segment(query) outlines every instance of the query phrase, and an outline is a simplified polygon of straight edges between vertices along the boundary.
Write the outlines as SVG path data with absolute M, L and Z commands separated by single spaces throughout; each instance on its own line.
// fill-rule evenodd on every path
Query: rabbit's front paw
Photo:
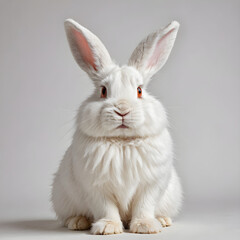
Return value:
M 160 222 L 157 219 L 153 218 L 148 218 L 140 219 L 134 218 L 136 219 L 133 219 L 130 225 L 130 231 L 134 233 L 149 234 L 157 233 L 161 231 L 161 226 Z
M 172 221 L 170 217 L 157 217 L 157 218 L 161 224 L 163 228 L 164 227 L 168 227 L 172 225 Z
M 91 225 L 91 222 L 84 216 L 77 216 L 75 217 L 70 217 L 66 220 L 65 225 L 68 229 L 73 230 L 85 230 L 90 229 Z
M 100 220 L 93 224 L 92 225 L 91 232 L 96 235 L 98 234 L 102 235 L 117 234 L 122 233 L 123 231 L 122 222 L 120 221 L 116 221 L 108 219 L 100 219 Z

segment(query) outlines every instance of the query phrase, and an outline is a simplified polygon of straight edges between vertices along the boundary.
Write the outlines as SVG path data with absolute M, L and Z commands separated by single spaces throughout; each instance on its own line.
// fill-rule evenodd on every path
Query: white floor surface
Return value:
M 7 218 L 1 218 L 0 223 L 0 239 L 6 240 L 11 239 L 22 239 L 26 240 L 31 239 L 51 240 L 55 239 L 62 240 L 78 239 L 82 240 L 89 239 L 125 239 L 142 239 L 146 240 L 149 239 L 172 240 L 189 240 L 187 239 L 196 240 L 231 240 L 240 239 L 240 207 L 235 205 L 227 204 L 223 206 L 213 206 L 203 205 L 192 207 L 185 207 L 179 217 L 174 222 L 173 226 L 164 229 L 158 234 L 149 235 L 137 234 L 133 234 L 125 230 L 123 234 L 104 236 L 94 236 L 88 231 L 71 231 L 65 228 L 59 227 L 52 214 L 46 214 L 46 217 L 36 217 L 32 218 L 16 217 L 12 216 Z

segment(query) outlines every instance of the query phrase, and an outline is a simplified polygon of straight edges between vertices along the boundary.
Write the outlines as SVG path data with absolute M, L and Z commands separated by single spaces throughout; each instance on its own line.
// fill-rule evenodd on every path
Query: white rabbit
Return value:
M 171 218 L 178 213 L 182 200 L 182 192 L 180 182 L 173 165 L 173 156 L 172 141 L 167 128 L 168 124 L 166 113 L 162 104 L 147 92 L 146 87 L 151 78 L 165 63 L 172 49 L 180 25 L 175 20 L 163 29 L 151 34 L 138 45 L 130 58 L 128 65 L 120 67 L 115 64 L 101 41 L 91 32 L 71 19 L 64 21 L 69 44 L 75 59 L 80 66 L 89 76 L 93 81 L 95 89 L 92 95 L 82 103 L 77 116 L 75 133 L 72 142 L 63 159 L 53 181 L 52 197 L 53 207 L 59 220 L 70 229 L 79 230 L 91 229 L 92 234 L 115 234 L 123 232 L 123 226 L 129 227 L 131 232 L 138 233 L 158 233 L 162 226 L 171 226 Z

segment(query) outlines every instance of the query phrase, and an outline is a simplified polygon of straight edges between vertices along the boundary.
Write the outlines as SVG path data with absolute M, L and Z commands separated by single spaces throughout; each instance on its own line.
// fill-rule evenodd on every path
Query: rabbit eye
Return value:
M 138 98 L 141 98 L 142 96 L 142 90 L 140 86 L 139 88 L 138 86 L 137 91 Z
M 106 98 L 107 96 L 107 91 L 106 87 L 102 86 L 101 89 L 101 98 Z

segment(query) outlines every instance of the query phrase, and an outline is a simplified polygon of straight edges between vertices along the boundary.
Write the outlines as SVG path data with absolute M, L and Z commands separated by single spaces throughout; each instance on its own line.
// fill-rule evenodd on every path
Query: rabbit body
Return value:
M 92 95 L 80 106 L 76 122 L 76 129 L 72 143 L 66 153 L 54 178 L 52 193 L 52 200 L 54 209 L 59 220 L 69 228 L 82 230 L 90 228 L 93 234 L 107 234 L 122 233 L 123 225 L 130 228 L 131 232 L 144 233 L 158 233 L 162 226 L 171 225 L 171 218 L 177 214 L 181 206 L 182 192 L 178 176 L 173 165 L 173 152 L 172 141 L 167 128 L 168 124 L 165 110 L 161 103 L 148 93 L 144 86 L 149 79 L 149 73 L 143 73 L 136 66 L 135 56 L 131 58 L 128 66 L 119 67 L 111 62 L 101 46 L 99 47 L 99 38 L 93 44 L 92 35 L 84 28 L 71 20 L 67 27 L 73 31 L 70 35 L 70 45 L 74 54 L 78 50 L 81 54 L 74 57 L 80 65 L 93 80 L 96 88 Z M 88 50 L 85 45 L 83 50 L 76 40 L 83 42 L 82 35 L 92 47 Z M 89 52 L 95 45 L 102 50 L 99 54 L 95 51 L 88 56 Z M 81 35 L 72 37 L 76 28 Z M 96 55 L 101 57 L 96 65 L 97 59 Z M 96 70 L 101 66 L 101 72 Z M 149 62 L 155 62 L 155 58 Z

